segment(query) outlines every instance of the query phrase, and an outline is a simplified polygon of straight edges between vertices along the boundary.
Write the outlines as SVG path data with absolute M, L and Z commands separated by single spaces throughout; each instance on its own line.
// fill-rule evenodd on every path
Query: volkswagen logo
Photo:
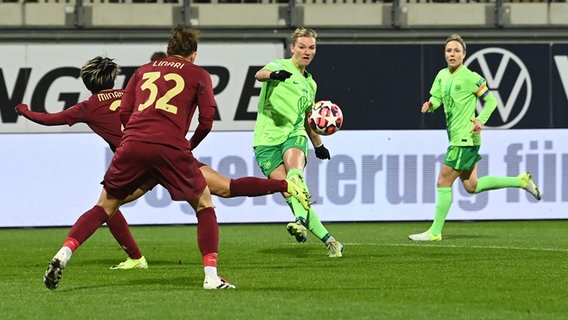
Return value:
M 497 125 L 487 125 L 486 127 L 503 129 L 510 128 L 517 124 L 525 115 L 529 108 L 532 95 L 532 82 L 527 68 L 521 59 L 512 52 L 502 48 L 490 47 L 478 51 L 470 56 L 464 63 L 465 66 L 475 65 L 472 69 L 481 74 L 486 79 L 487 84 L 497 101 L 497 110 L 501 121 L 497 121 Z M 478 101 L 477 109 L 478 113 L 482 111 L 482 103 Z M 495 114 L 490 118 L 491 124 L 495 123 Z

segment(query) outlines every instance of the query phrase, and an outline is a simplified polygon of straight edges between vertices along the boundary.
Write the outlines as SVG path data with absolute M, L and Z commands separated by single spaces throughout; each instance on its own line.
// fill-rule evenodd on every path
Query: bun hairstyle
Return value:
M 198 35 L 198 31 L 185 27 L 179 23 L 177 26 L 172 29 L 172 35 L 169 41 L 167 49 L 167 55 L 178 55 L 184 57 L 189 57 L 193 52 L 197 51 Z

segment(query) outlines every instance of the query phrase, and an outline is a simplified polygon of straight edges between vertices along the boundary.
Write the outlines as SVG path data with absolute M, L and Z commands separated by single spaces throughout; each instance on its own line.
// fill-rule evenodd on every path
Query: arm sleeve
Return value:
M 493 112 L 496 108 L 497 104 L 497 101 L 493 94 L 490 91 L 486 84 L 485 79 L 481 78 L 481 79 L 478 83 L 478 87 L 475 95 L 480 99 L 481 99 L 484 105 L 483 110 L 477 117 L 477 118 L 482 124 L 486 123 Z
M 432 107 L 427 111 L 429 112 L 433 112 L 442 105 L 441 91 L 440 78 L 440 73 L 438 73 L 433 83 L 431 88 L 430 93 L 431 96 L 429 100 L 432 104 Z
M 274 60 L 265 65 L 262 69 L 272 71 L 280 70 L 285 68 L 279 63 L 275 60 Z
M 80 103 L 72 107 L 63 111 L 55 113 L 50 113 L 36 112 L 26 109 L 22 115 L 29 120 L 39 124 L 48 126 L 67 125 L 71 126 L 76 123 L 82 121 L 81 115 L 83 112 L 83 103 Z
M 428 111 L 429 113 L 433 112 L 442 105 L 442 102 L 440 98 L 439 97 L 431 96 L 429 100 L 432 104 L 432 106 Z
M 270 78 L 270 73 L 277 70 L 285 70 L 283 66 L 275 60 L 273 60 L 264 66 L 261 70 L 265 70 L 267 75 L 265 76 L 268 78 L 258 81 L 274 81 L 274 80 Z
M 211 79 L 208 74 L 204 73 L 201 81 L 202 85 L 199 86 L 198 99 L 198 108 L 199 112 L 198 117 L 198 126 L 189 141 L 190 150 L 195 149 L 204 138 L 208 135 L 212 128 L 214 117 L 215 117 L 216 105 L 213 92 Z
M 125 127 L 133 112 L 135 100 L 135 86 L 137 82 L 136 78 L 136 73 L 129 81 L 126 88 L 122 98 L 121 103 L 119 110 L 119 114 L 122 126 Z

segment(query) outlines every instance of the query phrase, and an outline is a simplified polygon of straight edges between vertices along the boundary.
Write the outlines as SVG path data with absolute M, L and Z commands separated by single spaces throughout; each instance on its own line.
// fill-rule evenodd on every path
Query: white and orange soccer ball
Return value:
M 308 121 L 311 128 L 317 133 L 321 135 L 330 135 L 338 131 L 341 127 L 343 123 L 343 116 L 342 111 L 338 105 L 328 100 L 322 100 L 315 103 L 310 112 L 308 116 Z

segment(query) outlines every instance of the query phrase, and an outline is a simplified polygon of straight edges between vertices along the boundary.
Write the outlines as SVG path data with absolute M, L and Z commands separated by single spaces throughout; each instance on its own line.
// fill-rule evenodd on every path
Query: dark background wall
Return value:
M 318 45 L 317 57 L 309 67 L 318 84 L 317 99 L 329 99 L 341 106 L 344 113 L 348 118 L 342 129 L 351 130 L 444 128 L 445 122 L 442 109 L 434 114 L 422 115 L 419 111 L 421 104 L 429 98 L 429 90 L 437 72 L 445 66 L 442 44 L 410 44 L 396 45 L 392 44 L 362 45 L 344 44 Z M 567 128 L 568 124 L 567 84 L 562 84 L 561 73 L 568 82 L 568 62 L 564 64 L 554 61 L 568 59 L 568 45 L 551 43 L 537 44 L 491 44 L 468 45 L 466 61 L 469 68 L 485 77 L 490 88 L 500 99 L 500 109 L 496 110 L 487 124 L 492 127 L 529 128 Z

